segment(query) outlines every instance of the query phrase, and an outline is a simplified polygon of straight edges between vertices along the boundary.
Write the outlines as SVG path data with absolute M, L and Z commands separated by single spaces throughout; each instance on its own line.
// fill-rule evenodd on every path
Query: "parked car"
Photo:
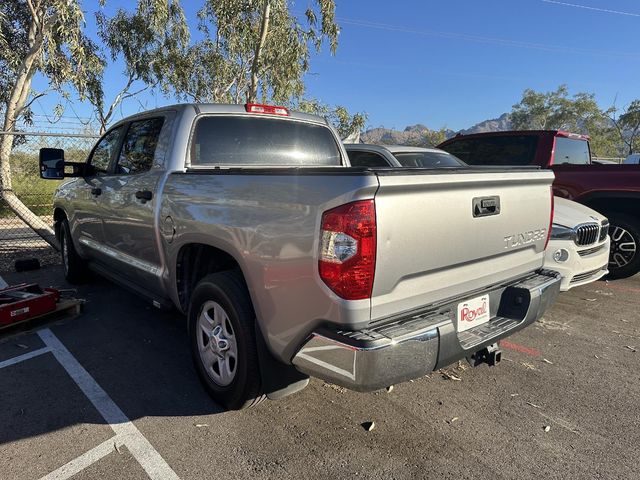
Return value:
M 379 145 L 359 143 L 345 143 L 344 145 L 349 157 L 350 162 L 352 166 L 371 167 L 405 167 L 428 168 L 457 168 L 466 166 L 462 161 L 447 152 L 438 149 L 396 145 Z
M 454 155 L 469 165 L 516 166 L 535 165 L 552 170 L 555 175 L 553 187 L 556 195 L 582 204 L 602 213 L 609 219 L 611 243 L 609 265 L 609 278 L 625 278 L 640 272 L 640 165 L 609 165 L 592 163 L 588 136 L 553 130 L 540 131 L 516 131 L 494 132 L 456 136 L 442 143 L 438 147 Z
M 550 242 L 547 247 L 544 267 L 559 272 L 562 276 L 561 291 L 566 291 L 573 287 L 586 284 L 597 280 L 607 274 L 610 242 L 608 235 L 609 224 L 607 219 L 596 211 L 577 203 L 555 196 L 554 220 Z M 357 144 L 344 144 L 352 165 L 367 167 L 413 167 L 420 166 L 436 168 L 460 166 L 464 163 L 452 155 L 438 149 L 391 145 Z
M 152 110 L 119 121 L 102 136 L 83 164 L 62 163 L 64 151 L 53 149 L 40 150 L 40 171 L 43 178 L 77 177 L 59 186 L 54 196 L 54 226 L 60 240 L 65 275 L 70 282 L 82 281 L 90 268 L 150 299 L 155 306 L 173 305 L 187 316 L 190 345 L 196 369 L 211 396 L 229 409 L 255 405 L 265 397 L 278 398 L 304 388 L 310 375 L 359 391 L 370 391 L 417 377 L 461 359 L 494 364 L 500 359 L 497 341 L 536 321 L 554 301 L 560 288 L 560 275 L 542 268 L 552 220 L 551 172 L 525 167 L 493 170 L 458 167 L 451 170 L 352 167 L 335 130 L 322 118 L 268 105 L 186 104 Z
M 551 238 L 546 251 L 545 262 L 545 267 L 559 272 L 562 276 L 561 291 L 566 291 L 573 287 L 589 283 L 598 280 L 608 273 L 608 266 L 610 239 L 608 235 L 609 223 L 606 217 L 591 209 L 575 202 L 555 196 L 554 220 Z
M 624 159 L 623 164 L 624 165 L 636 165 L 640 164 L 640 154 L 636 153 L 635 154 L 631 154 Z

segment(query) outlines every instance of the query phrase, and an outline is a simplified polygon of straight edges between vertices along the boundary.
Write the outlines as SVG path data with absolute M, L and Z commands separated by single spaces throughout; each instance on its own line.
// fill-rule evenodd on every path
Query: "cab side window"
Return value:
M 118 160 L 115 173 L 121 175 L 142 173 L 150 170 L 153 165 L 155 154 L 164 120 L 164 118 L 151 118 L 132 122 L 126 134 Z
M 88 161 L 89 164 L 94 168 L 96 172 L 103 173 L 107 172 L 109 167 L 110 162 L 115 150 L 118 146 L 120 137 L 122 131 L 122 127 L 118 127 L 108 132 L 102 137 L 94 149 Z

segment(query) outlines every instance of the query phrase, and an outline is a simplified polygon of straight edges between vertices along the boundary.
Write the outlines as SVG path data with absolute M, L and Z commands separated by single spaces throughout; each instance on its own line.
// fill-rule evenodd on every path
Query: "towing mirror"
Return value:
M 44 179 L 57 180 L 63 179 L 67 177 L 80 177 L 89 176 L 95 174 L 94 169 L 89 164 L 82 162 L 66 162 L 64 159 L 64 150 L 51 148 L 42 148 L 39 152 L 39 163 L 40 177 Z M 64 171 L 67 167 L 67 172 Z
M 44 179 L 52 179 L 56 180 L 63 179 L 65 175 L 64 169 L 65 165 L 64 156 L 64 150 L 52 148 L 40 148 L 39 155 L 40 177 Z

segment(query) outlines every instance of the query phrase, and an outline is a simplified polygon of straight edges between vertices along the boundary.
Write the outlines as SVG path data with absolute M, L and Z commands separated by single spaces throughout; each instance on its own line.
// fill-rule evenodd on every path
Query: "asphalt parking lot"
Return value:
M 183 321 L 176 313 L 160 312 L 130 293 L 101 279 L 79 289 L 78 295 L 88 301 L 78 317 L 33 325 L 31 330 L 15 329 L 0 334 L 0 479 L 75 478 L 348 478 L 563 478 L 638 478 L 637 448 L 640 443 L 640 368 L 640 277 L 620 281 L 599 282 L 564 293 L 542 321 L 505 341 L 503 361 L 497 368 L 456 366 L 386 391 L 360 395 L 315 379 L 299 394 L 243 412 L 223 412 L 200 387 L 191 363 Z M 58 266 L 34 272 L 3 275 L 9 284 L 34 279 L 42 285 L 65 286 Z M 368 432 L 360 424 L 374 420 L 375 428 Z

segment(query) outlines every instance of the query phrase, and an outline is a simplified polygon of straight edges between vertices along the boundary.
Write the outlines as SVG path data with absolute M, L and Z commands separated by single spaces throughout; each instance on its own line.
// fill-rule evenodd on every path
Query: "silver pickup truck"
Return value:
M 39 153 L 41 178 L 76 177 L 58 187 L 54 201 L 55 229 L 60 241 L 65 275 L 70 282 L 81 282 L 90 268 L 136 291 L 160 307 L 172 305 L 187 316 L 190 344 L 197 372 L 213 398 L 231 410 L 254 405 L 265 397 L 278 398 L 303 388 L 311 375 L 359 391 L 370 391 L 421 376 L 460 359 L 492 364 L 499 360 L 498 340 L 537 320 L 554 301 L 561 285 L 558 275 L 541 269 L 552 216 L 551 172 L 529 168 L 479 169 L 457 166 L 449 168 L 353 168 L 335 131 L 324 119 L 274 106 L 190 104 L 166 107 L 129 117 L 112 126 L 99 140 L 84 163 L 65 163 L 62 150 L 44 149 Z

